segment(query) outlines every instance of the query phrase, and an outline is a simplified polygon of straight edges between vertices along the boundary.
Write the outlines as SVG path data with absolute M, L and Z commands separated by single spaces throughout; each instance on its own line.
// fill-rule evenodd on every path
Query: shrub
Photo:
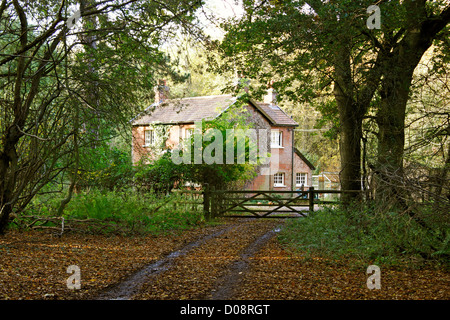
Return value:
M 341 208 L 325 209 L 318 211 L 306 218 L 299 218 L 287 224 L 280 236 L 281 241 L 294 251 L 323 256 L 335 259 L 351 258 L 356 262 L 392 265 L 408 262 L 418 263 L 432 260 L 447 263 L 450 251 L 448 246 L 449 232 L 448 226 L 434 226 L 431 230 L 424 227 L 407 215 L 390 212 L 383 214 L 375 214 L 373 209 L 369 207 L 346 210 Z
M 146 192 L 150 191 L 167 194 L 177 183 L 182 185 L 184 176 L 187 174 L 187 167 L 182 165 L 175 164 L 172 160 L 169 151 L 150 164 L 141 164 L 136 167 L 136 172 L 134 176 L 134 182 L 138 190 Z
M 71 201 L 66 207 L 63 216 L 69 221 L 74 219 L 79 220 L 94 219 L 105 225 L 104 230 L 113 232 L 119 230 L 123 233 L 153 233 L 190 228 L 203 224 L 204 220 L 202 206 L 193 204 L 185 205 L 177 204 L 175 207 L 174 202 L 191 201 L 183 195 L 173 194 L 166 196 L 151 192 L 139 193 L 128 191 L 111 191 L 96 189 L 92 189 L 74 195 Z M 55 216 L 61 196 L 54 197 L 42 196 L 36 198 L 32 206 L 27 209 L 26 215 L 32 214 L 36 215 Z

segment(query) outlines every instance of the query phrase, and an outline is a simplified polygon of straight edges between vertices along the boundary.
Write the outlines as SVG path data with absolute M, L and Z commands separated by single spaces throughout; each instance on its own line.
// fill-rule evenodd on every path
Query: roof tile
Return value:
M 193 97 L 178 99 L 171 99 L 161 104 L 157 105 L 153 104 L 137 116 L 132 121 L 132 125 L 147 125 L 153 123 L 161 123 L 165 124 L 174 123 L 192 123 L 204 119 L 214 119 L 235 102 L 237 98 L 230 95 L 218 95 L 214 96 L 209 96 Z M 289 126 L 297 126 L 298 124 L 278 107 L 274 108 L 268 104 L 260 103 L 253 103 L 259 111 L 269 118 L 272 125 Z

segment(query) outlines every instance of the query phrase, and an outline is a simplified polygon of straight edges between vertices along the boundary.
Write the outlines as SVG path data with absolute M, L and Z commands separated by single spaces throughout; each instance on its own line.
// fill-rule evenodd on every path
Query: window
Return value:
M 275 174 L 274 175 L 274 187 L 284 187 L 284 173 L 277 173 Z
M 144 146 L 150 146 L 154 144 L 155 140 L 155 134 L 153 130 L 145 130 L 144 133 Z
M 307 186 L 307 173 L 296 173 L 296 186 L 297 186 L 301 187 L 302 185 Z
M 271 133 L 271 147 L 279 148 L 282 147 L 282 131 L 276 130 L 272 130 Z
M 194 134 L 194 130 L 193 128 L 189 128 L 185 130 L 185 139 L 187 140 Z

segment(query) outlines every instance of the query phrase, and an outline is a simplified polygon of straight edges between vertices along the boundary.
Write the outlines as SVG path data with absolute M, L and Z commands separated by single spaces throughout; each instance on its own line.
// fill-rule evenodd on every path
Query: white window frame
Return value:
M 271 148 L 283 148 L 283 132 L 280 130 L 276 129 L 272 129 L 271 132 Z
M 155 142 L 155 131 L 152 129 L 148 129 L 144 130 L 144 147 L 146 147 L 153 146 Z M 150 136 L 146 136 L 149 134 L 150 134 Z
M 185 131 L 185 139 L 187 140 L 192 136 L 194 135 L 194 128 L 186 128 Z
M 301 187 L 303 184 L 305 187 L 308 186 L 308 174 L 304 172 L 297 172 L 296 175 L 296 187 Z M 302 182 L 303 179 L 301 178 L 304 178 L 304 182 Z
M 275 173 L 273 177 L 273 186 L 276 187 L 286 187 L 285 184 L 285 173 L 281 172 L 277 172 L 279 173 Z M 281 178 L 281 180 L 278 179 Z

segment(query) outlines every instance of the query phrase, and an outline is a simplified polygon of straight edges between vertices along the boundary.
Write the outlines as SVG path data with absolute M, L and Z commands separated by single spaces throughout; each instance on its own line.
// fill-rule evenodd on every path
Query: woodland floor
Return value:
M 71 233 L 58 237 L 42 231 L 10 232 L 0 238 L 0 299 L 45 299 L 69 300 L 74 299 L 171 299 L 255 300 L 366 299 L 434 299 L 449 300 L 450 272 L 434 268 L 413 269 L 381 267 L 381 290 L 369 290 L 366 284 L 367 278 L 366 267 L 353 267 L 344 261 L 334 262 L 319 258 L 309 258 L 287 251 L 277 240 L 277 229 L 283 222 L 277 219 L 265 220 L 230 220 L 214 227 L 204 227 L 178 233 L 133 237 L 91 235 Z M 69 275 L 66 268 L 71 265 L 79 266 L 81 273 L 81 289 L 69 290 L 66 285 Z

